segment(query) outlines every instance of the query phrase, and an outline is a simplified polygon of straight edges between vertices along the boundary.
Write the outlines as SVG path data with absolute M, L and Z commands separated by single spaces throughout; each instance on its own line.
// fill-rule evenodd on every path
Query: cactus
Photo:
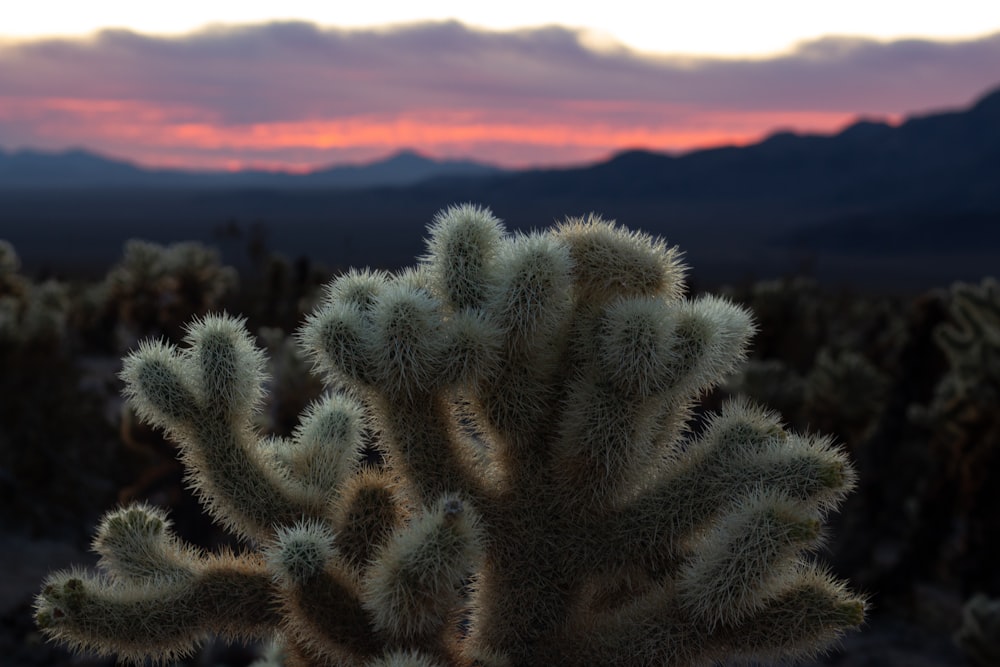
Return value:
M 76 306 L 74 286 L 52 279 L 36 282 L 21 273 L 21 263 L 13 246 L 0 238 L 0 438 L 0 497 L 5 511 L 0 512 L 0 531 L 29 532 L 36 536 L 70 536 L 76 527 L 92 523 L 113 499 L 113 478 L 122 468 L 112 455 L 114 436 L 100 415 L 100 396 L 85 386 L 72 321 Z
M 57 350 L 67 333 L 67 321 L 69 314 L 68 286 L 52 279 L 38 284 L 32 282 L 19 273 L 21 264 L 14 246 L 5 240 L 0 239 L 0 352 L 6 347 L 21 353 L 30 348 L 49 354 Z
M 818 354 L 813 367 L 806 379 L 804 395 L 804 411 L 809 418 L 809 422 L 826 431 L 834 432 L 852 446 L 863 441 L 883 412 L 890 383 L 889 377 L 869 361 L 865 356 L 849 350 L 833 351 L 823 346 Z
M 952 286 L 950 308 L 953 322 L 940 324 L 934 331 L 935 340 L 947 356 L 951 367 L 948 382 L 941 384 L 939 401 L 945 403 L 956 398 L 968 398 L 992 404 L 1000 397 L 1000 285 L 995 278 L 985 278 L 979 286 L 965 283 L 956 283 Z
M 102 287 L 105 313 L 103 318 L 113 322 L 119 328 L 115 335 L 122 340 L 118 346 L 124 348 L 139 336 L 164 335 L 172 339 L 179 337 L 184 322 L 195 316 L 202 316 L 219 305 L 227 294 L 236 288 L 239 279 L 234 268 L 220 264 L 219 254 L 213 249 L 197 242 L 174 243 L 166 246 L 139 240 L 130 240 L 125 245 L 122 260 L 109 271 Z
M 20 275 L 21 262 L 16 250 L 12 244 L 4 239 L 0 239 L 0 297 L 18 297 L 24 292 L 26 280 Z
M 884 409 L 890 381 L 889 376 L 877 368 L 864 356 L 849 350 L 833 351 L 824 345 L 819 351 L 808 374 L 804 378 L 779 359 L 749 359 L 741 372 L 733 376 L 722 388 L 728 393 L 739 393 L 764 402 L 796 427 L 806 425 L 834 434 L 851 450 L 865 439 Z
M 330 271 L 302 256 L 292 261 L 276 252 L 260 257 L 253 276 L 241 291 L 241 306 L 248 310 L 243 312 L 252 320 L 266 322 L 289 331 L 307 314 L 315 308 L 322 293 L 322 287 L 332 275 Z
M 687 431 L 696 399 L 738 365 L 754 328 L 748 312 L 719 297 L 684 298 L 679 254 L 661 241 L 596 218 L 568 220 L 548 232 L 509 236 L 489 211 L 465 204 L 439 213 L 431 227 L 427 253 L 416 267 L 395 275 L 369 270 L 352 270 L 329 284 L 323 304 L 304 323 L 297 337 L 333 391 L 310 406 L 289 438 L 262 437 L 254 430 L 254 411 L 262 404 L 264 359 L 239 318 L 209 315 L 190 325 L 184 347 L 146 341 L 124 361 L 126 395 L 141 417 L 176 439 L 191 482 L 210 515 L 245 541 L 246 551 L 206 554 L 180 541 L 163 511 L 143 504 L 108 514 L 94 539 L 102 572 L 69 571 L 51 574 L 36 602 L 36 622 L 47 636 L 71 646 L 140 662 L 147 657 L 165 661 L 190 652 L 205 635 L 278 640 L 287 666 L 703 665 L 730 657 L 786 659 L 813 654 L 863 619 L 865 602 L 811 560 L 824 516 L 850 489 L 854 476 L 844 454 L 824 438 L 787 433 L 774 414 L 739 399 L 730 402 L 695 433 Z M 383 464 L 361 464 L 362 432 L 376 434 Z
M 973 596 L 963 607 L 962 625 L 954 635 L 954 641 L 977 667 L 1000 667 L 1000 599 L 992 599 L 984 594 L 980 593 Z
M 780 358 L 799 373 L 804 373 L 811 365 L 828 332 L 831 316 L 828 301 L 823 299 L 818 285 L 812 278 L 799 277 L 790 279 L 760 281 L 752 285 L 748 293 L 740 300 L 751 308 L 761 326 L 761 331 L 754 345 L 756 354 L 761 358 Z
M 923 554 L 934 554 L 940 561 L 935 569 L 962 583 L 965 590 L 979 588 L 992 591 L 1000 584 L 1000 574 L 995 565 L 1000 549 L 1000 496 L 995 492 L 993 481 L 1000 472 L 1000 387 L 1000 285 L 995 278 L 985 278 L 980 284 L 954 283 L 949 291 L 947 303 L 949 318 L 933 327 L 933 341 L 948 360 L 948 370 L 938 383 L 929 403 L 910 407 L 909 417 L 929 449 L 936 483 L 925 491 L 923 504 L 926 508 L 920 523 L 927 536 L 920 549 Z M 931 536 L 939 540 L 946 535 L 948 540 L 932 550 L 929 546 Z
M 721 387 L 725 395 L 742 395 L 766 405 L 771 409 L 777 411 L 788 422 L 794 422 L 797 416 L 802 413 L 807 380 L 780 359 L 763 359 L 749 358 L 742 365 L 740 371 L 731 376 Z

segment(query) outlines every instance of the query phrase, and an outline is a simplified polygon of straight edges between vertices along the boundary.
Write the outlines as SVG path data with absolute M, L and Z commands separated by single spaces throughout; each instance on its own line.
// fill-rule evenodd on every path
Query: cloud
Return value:
M 323 29 L 309 23 L 291 22 L 244 26 L 219 26 L 178 37 L 151 36 L 120 30 L 103 31 L 87 39 L 54 39 L 0 42 L 0 145 L 58 147 L 81 145 L 148 162 L 210 166 L 242 161 L 269 166 L 302 166 L 352 158 L 365 159 L 407 146 L 440 155 L 465 155 L 514 163 L 559 162 L 598 157 L 628 146 L 680 150 L 718 143 L 746 143 L 777 127 L 830 131 L 859 115 L 893 117 L 909 112 L 962 106 L 999 81 L 1000 34 L 964 42 L 900 41 L 889 43 L 837 36 L 804 43 L 785 55 L 761 59 L 656 57 L 620 48 L 591 49 L 583 33 L 559 27 L 491 33 L 448 22 L 362 30 Z

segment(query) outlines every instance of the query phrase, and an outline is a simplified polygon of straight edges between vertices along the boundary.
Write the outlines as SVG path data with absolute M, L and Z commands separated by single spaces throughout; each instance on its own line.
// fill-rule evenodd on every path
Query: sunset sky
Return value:
M 861 116 L 898 122 L 904 115 L 964 107 L 1000 83 L 1000 1 L 988 0 L 923 3 L 872 0 L 829 3 L 790 1 L 611 2 L 586 10 L 584 3 L 332 2 L 78 2 L 34 0 L 0 5 L 0 150 L 84 148 L 145 165 L 219 169 L 258 167 L 301 171 L 332 164 L 366 162 L 409 147 L 431 156 L 470 158 L 511 167 L 569 164 L 599 160 L 627 147 L 674 151 L 755 141 L 775 131 L 834 132 Z

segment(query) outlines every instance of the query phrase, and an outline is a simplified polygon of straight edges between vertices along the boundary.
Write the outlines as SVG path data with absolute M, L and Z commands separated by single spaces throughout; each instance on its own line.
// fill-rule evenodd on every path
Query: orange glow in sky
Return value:
M 191 108 L 161 107 L 147 102 L 110 99 L 41 98 L 16 100 L 0 108 L 0 120 L 31 117 L 44 119 L 36 127 L 52 143 L 63 143 L 82 135 L 114 152 L 116 146 L 127 147 L 132 158 L 143 165 L 235 170 L 248 167 L 303 171 L 328 165 L 334 152 L 358 155 L 360 161 L 381 157 L 405 147 L 416 147 L 434 157 L 475 157 L 482 148 L 505 144 L 517 147 L 518 157 L 484 160 L 515 168 L 566 162 L 604 159 L 618 150 L 641 147 L 649 150 L 684 151 L 718 145 L 742 145 L 764 138 L 764 128 L 795 128 L 801 131 L 832 132 L 852 121 L 851 113 L 798 111 L 734 112 L 688 110 L 683 115 L 692 118 L 683 125 L 652 124 L 621 126 L 589 117 L 539 112 L 528 118 L 521 112 L 514 118 L 481 110 L 430 110 L 391 115 L 361 115 L 343 118 L 224 125 Z M 282 154 L 301 148 L 301 157 L 289 159 Z M 233 158 L 236 153 L 254 157 Z M 581 107 L 602 105 L 581 103 Z
M 895 123 L 906 116 L 968 105 L 999 82 L 1000 32 L 957 43 L 915 39 L 885 42 L 865 37 L 829 36 L 768 57 L 677 57 L 640 51 L 612 40 L 597 44 L 592 33 L 555 23 L 544 28 L 502 31 L 472 27 L 452 20 L 375 29 L 341 29 L 303 21 L 232 25 L 176 35 L 111 30 L 85 37 L 5 40 L 0 10 L 0 150 L 36 149 L 54 151 L 81 148 L 146 166 L 236 170 L 247 167 L 302 171 L 349 163 L 368 163 L 407 149 L 435 158 L 469 159 L 510 168 L 557 167 L 603 160 L 623 150 L 638 149 L 677 153 L 718 146 L 754 143 L 777 131 L 831 134 L 863 116 Z M 800 4 L 773 2 L 792 18 Z

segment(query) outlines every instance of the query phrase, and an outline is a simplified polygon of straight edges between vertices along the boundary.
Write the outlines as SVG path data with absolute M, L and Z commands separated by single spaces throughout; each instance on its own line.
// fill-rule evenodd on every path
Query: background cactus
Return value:
M 141 337 L 165 335 L 174 341 L 182 337 L 184 322 L 220 307 L 224 297 L 238 286 L 238 276 L 234 268 L 221 264 L 217 251 L 198 242 L 186 242 L 163 245 L 141 240 L 130 240 L 125 245 L 122 258 L 108 273 L 96 296 L 91 297 L 97 304 L 91 325 L 103 331 L 113 327 L 118 349 L 127 349 Z
M 1000 667 L 1000 599 L 992 599 L 982 594 L 976 594 L 964 605 L 962 625 L 955 634 L 954 639 L 976 667 Z
M 995 279 L 987 278 L 978 285 L 957 283 L 952 286 L 947 301 L 949 318 L 933 328 L 932 338 L 948 360 L 948 371 L 938 382 L 930 402 L 910 408 L 910 417 L 928 445 L 937 470 L 935 484 L 923 496 L 923 550 L 940 553 L 939 571 L 958 582 L 964 594 L 970 595 L 980 589 L 990 593 L 1000 590 L 1000 575 L 995 562 L 1000 553 L 1000 500 L 993 483 L 1000 471 L 1000 287 Z
M 803 377 L 779 359 L 749 359 L 741 371 L 732 377 L 723 388 L 729 393 L 741 394 L 774 408 L 795 428 L 810 428 L 833 434 L 851 451 L 862 442 L 884 410 L 889 378 L 862 355 L 846 350 L 835 353 L 826 347 L 821 347 L 809 372 Z
M 952 371 L 946 383 L 942 383 L 940 400 L 945 403 L 958 397 L 994 404 L 1000 399 L 1000 285 L 994 278 L 987 278 L 979 285 L 957 283 L 952 286 L 949 307 L 953 321 L 941 325 L 934 331 L 935 339 L 948 358 Z
M 264 358 L 239 319 L 207 316 L 190 325 L 184 349 L 165 342 L 144 342 L 125 361 L 126 395 L 138 414 L 177 442 L 191 482 L 211 516 L 246 542 L 246 551 L 206 554 L 178 539 L 163 511 L 143 504 L 116 510 L 103 520 L 95 541 L 102 572 L 69 571 L 51 574 L 36 602 L 36 620 L 47 635 L 72 646 L 140 661 L 147 655 L 164 660 L 189 652 L 209 633 L 232 638 L 280 638 L 288 665 L 699 665 L 729 657 L 782 658 L 813 654 L 863 618 L 864 602 L 808 558 L 820 538 L 821 520 L 851 486 L 853 474 L 843 454 L 823 438 L 787 433 L 775 414 L 736 400 L 688 432 L 696 399 L 738 365 L 754 328 L 748 312 L 719 297 L 685 299 L 678 253 L 661 242 L 595 218 L 567 221 L 548 233 L 508 236 L 489 211 L 462 205 L 439 214 L 430 230 L 427 256 L 414 268 L 394 275 L 352 270 L 329 285 L 324 302 L 298 333 L 301 343 L 334 390 L 311 405 L 290 437 L 262 437 L 253 426 L 262 399 Z M 361 464 L 366 432 L 375 433 L 382 464 Z
M 77 536 L 81 524 L 94 522 L 114 496 L 113 477 L 124 468 L 114 456 L 113 433 L 101 417 L 98 398 L 82 388 L 82 378 L 73 353 L 74 336 L 70 329 L 72 296 L 71 285 L 51 278 L 36 282 L 23 274 L 14 245 L 0 239 L 0 507 L 0 533 L 11 532 L 36 536 Z
M 0 238 L 0 355 L 15 349 L 18 354 L 29 353 L 51 354 L 59 352 L 66 335 L 69 306 L 68 286 L 63 283 L 51 279 L 38 283 L 32 282 L 20 274 L 20 261 L 14 246 Z

